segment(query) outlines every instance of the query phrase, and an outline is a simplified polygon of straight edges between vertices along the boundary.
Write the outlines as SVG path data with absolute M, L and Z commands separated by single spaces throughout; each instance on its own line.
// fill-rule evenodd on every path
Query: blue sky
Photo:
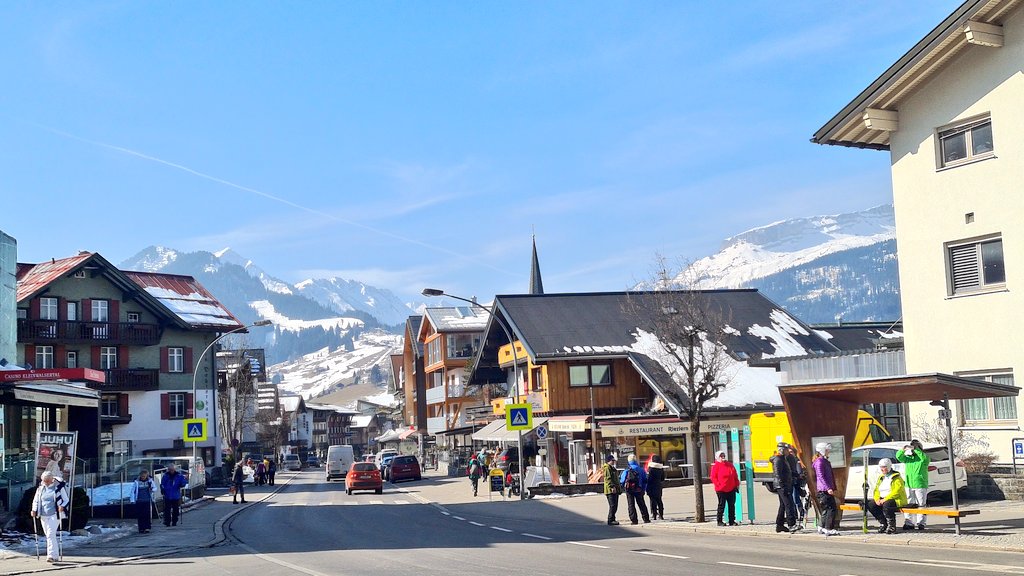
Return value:
M 891 201 L 888 153 L 812 145 L 809 136 L 954 9 L 958 1 L 923 0 L 898 2 L 562 2 L 21 2 L 0 5 L 0 51 L 5 80 L 0 95 L 0 193 L 7 208 L 0 227 L 19 241 L 19 260 L 33 262 L 92 250 L 117 263 L 150 245 L 213 251 L 229 246 L 292 283 L 312 276 L 342 276 L 385 287 L 412 301 L 425 285 L 483 299 L 528 288 L 531 234 L 535 232 L 547 292 L 620 290 L 650 276 L 656 254 L 691 261 L 716 252 L 724 238 L 780 219 L 860 210 Z

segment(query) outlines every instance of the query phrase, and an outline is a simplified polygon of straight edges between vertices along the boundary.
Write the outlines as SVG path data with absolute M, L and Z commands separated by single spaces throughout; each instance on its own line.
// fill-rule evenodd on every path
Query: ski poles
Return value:
M 33 515 L 33 526 L 35 538 L 35 542 L 37 562 L 40 558 L 39 550 L 38 531 L 38 524 L 39 520 L 37 516 Z

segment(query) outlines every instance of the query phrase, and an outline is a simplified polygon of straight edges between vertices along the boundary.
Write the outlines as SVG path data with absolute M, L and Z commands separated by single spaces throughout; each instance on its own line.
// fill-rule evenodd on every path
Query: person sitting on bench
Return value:
M 903 480 L 899 473 L 893 469 L 891 459 L 883 458 L 877 463 L 881 474 L 875 484 L 873 495 L 874 499 L 867 502 L 867 510 L 881 523 L 877 533 L 897 534 L 895 515 L 897 511 L 908 503 Z

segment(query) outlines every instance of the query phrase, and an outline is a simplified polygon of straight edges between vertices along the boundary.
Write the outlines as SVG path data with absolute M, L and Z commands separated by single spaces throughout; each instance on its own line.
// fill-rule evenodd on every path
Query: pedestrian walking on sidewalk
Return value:
M 739 478 L 734 465 L 727 460 L 727 455 L 725 451 L 719 450 L 716 454 L 716 460 L 710 471 L 710 477 L 718 499 L 717 516 L 717 526 L 726 526 L 725 517 L 727 516 L 729 526 L 737 526 L 736 497 L 739 487 Z
M 876 482 L 873 494 L 874 499 L 867 502 L 867 508 L 880 524 L 879 533 L 897 534 L 895 515 L 897 510 L 908 503 L 903 480 L 899 473 L 893 469 L 891 459 L 883 458 L 878 462 L 878 467 L 881 474 Z
M 483 467 L 480 462 L 480 461 L 476 455 L 473 455 L 470 460 L 467 469 L 467 473 L 472 486 L 472 491 L 475 498 L 478 494 L 478 485 L 483 471 Z
M 611 454 L 605 455 L 605 463 L 602 469 L 604 488 L 604 493 L 608 502 L 608 508 L 607 525 L 617 525 L 620 523 L 616 519 L 616 515 L 618 507 L 619 499 L 622 489 L 618 476 L 618 472 L 614 465 L 615 457 Z
M 164 500 L 164 511 L 163 524 L 166 526 L 176 526 L 179 521 L 182 495 L 182 490 L 188 483 L 184 476 L 178 472 L 174 463 L 169 463 L 161 480 L 160 487 Z
M 773 477 L 774 487 L 779 500 L 779 506 L 776 519 L 776 532 L 789 532 L 798 530 L 795 519 L 796 515 L 795 504 L 793 500 L 793 477 L 792 470 L 787 457 L 789 449 L 788 444 L 780 442 L 777 446 L 775 455 L 770 458 L 773 469 Z
M 650 500 L 650 512 L 653 519 L 659 519 L 664 520 L 663 483 L 665 476 L 665 468 L 660 455 L 654 454 L 648 465 L 648 479 L 646 492 Z
M 239 496 L 242 503 L 246 503 L 244 495 L 244 481 L 246 476 L 245 469 L 245 462 L 239 461 L 235 466 L 232 476 L 232 487 L 234 488 L 233 497 L 233 504 L 238 504 Z
M 65 517 L 66 509 L 69 499 L 66 484 L 62 481 L 57 481 L 53 473 L 49 471 L 44 471 L 41 476 L 41 483 L 37 488 L 32 502 L 31 515 L 34 521 L 38 518 L 42 525 L 46 541 L 47 555 L 47 563 L 57 562 L 61 556 L 59 539 L 60 521 Z
M 814 472 L 817 499 L 821 516 L 818 533 L 828 536 L 834 536 L 840 534 L 836 528 L 837 506 L 835 498 L 836 484 L 831 464 L 828 458 L 831 448 L 831 444 L 824 442 L 819 442 L 815 448 L 816 455 L 811 464 Z
M 255 474 L 255 486 L 262 486 L 266 481 L 266 466 L 262 460 L 261 460 L 256 463 Z
M 274 459 L 270 459 L 267 465 L 267 470 L 268 482 L 271 486 L 275 485 L 275 477 L 277 469 L 276 460 Z
M 917 440 L 911 440 L 910 444 L 906 445 L 902 450 L 896 453 L 896 459 L 904 465 L 904 479 L 907 487 L 908 497 L 908 503 L 917 507 L 926 507 L 929 473 L 930 458 L 924 451 L 921 442 Z M 903 529 L 908 530 L 913 529 L 924 530 L 926 526 L 926 515 L 905 513 L 905 521 Z
M 152 508 L 156 491 L 155 483 L 149 476 L 148 470 L 142 470 L 137 479 L 133 482 L 131 490 L 131 500 L 135 503 L 138 521 L 138 529 L 139 533 L 147 533 L 151 531 Z
M 632 525 L 638 524 L 637 509 L 638 507 L 644 523 L 650 523 L 650 516 L 644 498 L 648 479 L 646 473 L 636 460 L 635 454 L 630 454 L 627 459 L 627 468 L 620 474 L 619 481 L 626 495 L 627 503 L 627 511 Z
M 791 468 L 793 477 L 793 487 L 792 491 L 796 514 L 796 522 L 802 524 L 805 520 L 807 508 L 804 504 L 804 500 L 807 494 L 805 489 L 806 483 L 806 472 L 796 452 L 796 448 L 790 444 L 787 455 L 787 461 Z

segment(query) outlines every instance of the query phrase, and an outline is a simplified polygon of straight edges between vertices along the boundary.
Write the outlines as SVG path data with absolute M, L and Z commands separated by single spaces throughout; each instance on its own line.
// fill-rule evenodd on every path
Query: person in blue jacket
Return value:
M 130 494 L 131 500 L 135 503 L 138 521 L 138 529 L 139 533 L 150 533 L 151 525 L 153 500 L 156 490 L 154 482 L 149 476 L 148 470 L 141 470 L 139 477 L 133 483 Z
M 177 471 L 175 464 L 169 463 L 161 480 L 160 487 L 165 503 L 163 521 L 164 526 L 176 526 L 180 517 L 180 510 L 182 494 L 181 489 L 187 486 L 188 482 L 183 475 Z
M 627 512 L 632 525 L 638 524 L 637 513 L 638 506 L 644 523 L 650 523 L 649 512 L 644 499 L 648 479 L 646 471 L 639 465 L 634 454 L 629 454 L 627 461 L 627 466 L 620 475 L 619 481 L 627 498 Z

